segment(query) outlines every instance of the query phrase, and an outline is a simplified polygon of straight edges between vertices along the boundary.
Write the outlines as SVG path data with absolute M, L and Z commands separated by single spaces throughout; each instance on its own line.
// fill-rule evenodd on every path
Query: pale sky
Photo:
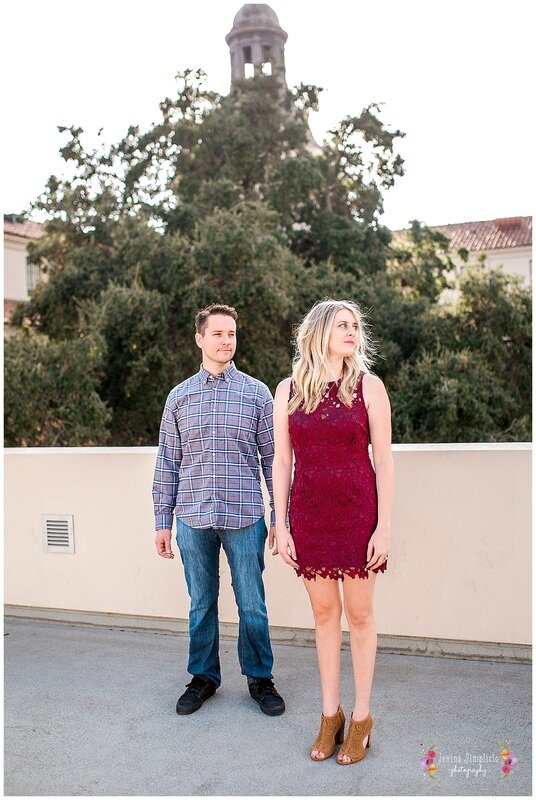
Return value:
M 275 0 L 270 4 L 288 35 L 286 50 L 287 84 L 313 83 L 323 87 L 320 112 L 310 116 L 311 128 L 318 143 L 344 116 L 358 114 L 369 102 L 384 102 L 382 119 L 407 134 L 398 147 L 405 161 L 406 174 L 386 195 L 382 222 L 392 228 L 404 227 L 413 217 L 431 225 L 531 214 L 533 176 L 529 166 L 534 148 L 532 68 L 531 7 L 529 0 L 336 0 L 321 4 L 306 0 Z M 132 123 L 145 127 L 159 118 L 158 102 L 174 92 L 174 75 L 180 69 L 202 67 L 208 75 L 207 87 L 226 94 L 230 84 L 230 58 L 225 38 L 241 5 L 239 1 L 131 0 L 29 0 L 4 6 L 2 53 L 4 84 L 2 205 L 4 213 L 19 213 L 40 193 L 49 175 L 63 170 L 58 150 L 64 140 L 56 125 L 82 125 L 90 145 L 101 127 L 107 143 L 118 141 Z

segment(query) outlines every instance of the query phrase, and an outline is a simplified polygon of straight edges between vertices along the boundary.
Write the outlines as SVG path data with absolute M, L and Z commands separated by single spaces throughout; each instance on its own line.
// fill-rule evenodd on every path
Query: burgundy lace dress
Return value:
M 354 391 L 352 408 L 348 408 L 337 398 L 338 384 L 334 382 L 329 383 L 323 399 L 313 413 L 307 415 L 301 408 L 289 415 L 289 432 L 295 456 L 295 469 L 291 492 L 289 511 L 290 530 L 294 540 L 299 568 L 296 573 L 310 579 L 318 576 L 339 579 L 345 576 L 367 578 L 367 546 L 377 524 L 377 497 L 375 473 L 368 453 L 369 435 L 368 414 L 362 397 L 362 372 Z M 373 572 L 385 571 L 388 565 L 384 563 Z

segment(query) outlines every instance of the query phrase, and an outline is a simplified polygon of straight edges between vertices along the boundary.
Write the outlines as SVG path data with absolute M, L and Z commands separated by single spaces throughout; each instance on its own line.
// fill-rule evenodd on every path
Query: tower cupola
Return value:
M 286 85 L 284 48 L 288 35 L 281 27 L 277 16 L 268 4 L 248 3 L 243 5 L 235 16 L 232 29 L 225 38 L 230 49 L 231 63 L 231 82 L 260 75 L 271 75 L 278 76 L 283 85 Z

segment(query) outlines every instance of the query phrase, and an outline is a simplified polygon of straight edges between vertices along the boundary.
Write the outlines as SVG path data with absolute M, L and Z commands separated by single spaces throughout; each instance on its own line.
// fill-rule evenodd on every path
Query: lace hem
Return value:
M 363 567 L 349 567 L 345 568 L 329 567 L 320 567 L 316 568 L 307 566 L 299 567 L 296 571 L 296 576 L 302 576 L 308 580 L 316 580 L 316 576 L 337 580 L 344 580 L 345 575 L 352 578 L 358 577 L 362 579 L 368 579 L 370 571 Z M 373 570 L 374 573 L 385 572 L 388 565 L 384 563 L 379 567 Z

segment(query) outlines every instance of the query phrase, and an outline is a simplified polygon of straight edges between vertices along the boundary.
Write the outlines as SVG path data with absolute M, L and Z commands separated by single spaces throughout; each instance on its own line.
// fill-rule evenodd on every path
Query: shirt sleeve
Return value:
M 271 526 L 275 525 L 275 516 L 272 481 L 272 467 L 274 455 L 273 407 L 273 399 L 268 389 L 266 389 L 264 400 L 257 424 L 257 445 L 261 460 L 261 464 L 270 498 L 271 517 L 270 524 Z
M 168 530 L 172 529 L 173 521 L 173 513 L 175 508 L 179 479 L 179 470 L 182 459 L 182 451 L 180 433 L 176 416 L 173 410 L 173 402 L 169 394 L 164 409 L 160 427 L 159 444 L 154 475 L 152 492 L 153 498 L 156 530 L 164 529 Z

